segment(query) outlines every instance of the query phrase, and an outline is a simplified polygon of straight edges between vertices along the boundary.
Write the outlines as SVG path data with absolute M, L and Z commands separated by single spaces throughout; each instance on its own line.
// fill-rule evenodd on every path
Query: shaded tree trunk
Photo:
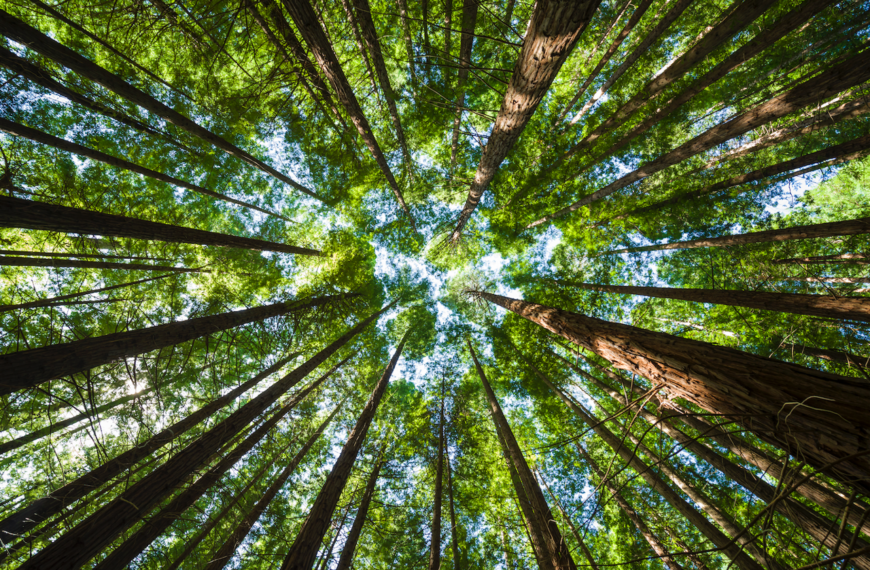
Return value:
M 412 329 L 408 329 L 405 333 L 361 413 L 354 428 L 313 504 L 306 519 L 282 564 L 282 570 L 311 570 L 333 514 L 381 400 L 385 392 L 408 337 Z
M 171 266 L 152 265 L 133 263 L 123 263 L 92 261 L 48 259 L 2 256 L 0 260 L 0 266 L 15 267 L 73 268 L 117 270 L 160 271 L 180 273 L 207 273 L 211 272 L 196 268 L 179 268 Z
M 7 376 L 0 383 L 0 395 L 34 387 L 49 380 L 93 368 L 97 366 L 176 344 L 232 328 L 274 317 L 307 310 L 341 301 L 357 294 L 343 294 L 335 296 L 327 296 L 301 301 L 282 302 L 264 306 L 175 322 L 142 329 L 105 335 L 23 351 L 15 352 L 0 356 L 0 367 Z
M 551 499 L 556 505 L 560 512 L 563 518 L 567 523 L 590 566 L 594 570 L 601 570 L 597 564 L 594 557 L 583 539 L 581 534 L 567 513 L 557 495 L 553 492 L 540 472 L 536 473 L 546 489 Z
M 406 0 L 395 0 L 399 10 L 400 20 L 408 60 L 409 72 L 411 76 L 412 83 L 416 85 L 417 79 L 415 69 L 415 58 L 408 14 L 408 8 Z
M 525 128 L 565 61 L 568 57 L 600 4 L 600 0 L 543 0 L 536 3 L 526 33 L 521 52 L 470 188 L 467 199 L 450 239 L 454 244 L 460 240 L 463 230 L 497 171 Z
M 129 256 L 102 254 L 69 253 L 57 252 L 25 251 L 21 250 L 0 250 L 0 255 L 20 255 L 30 257 L 48 257 L 71 258 L 86 258 L 109 259 L 114 259 L 154 261 L 170 261 L 170 258 L 153 257 L 143 256 Z
M 359 26 L 354 15 L 353 9 L 349 0 L 341 0 L 341 4 L 351 26 L 351 28 L 357 47 L 365 65 L 367 72 L 367 76 L 370 82 L 373 93 L 378 94 L 377 78 L 371 63 L 369 53 L 360 32 Z
M 98 84 L 169 122 L 192 135 L 209 143 L 235 157 L 310 196 L 325 203 L 327 202 L 315 193 L 229 142 L 206 129 L 110 72 L 59 43 L 4 11 L 0 11 L 0 33 L 17 42 L 26 45 L 44 56 Z
M 428 570 L 439 570 L 441 565 L 441 524 L 442 496 L 443 492 L 442 487 L 444 459 L 444 401 L 442 396 L 439 424 L 439 439 L 433 502 L 433 510 L 431 530 L 431 542 Z
M 51 306 L 67 300 L 102 292 L 124 288 L 143 283 L 163 279 L 171 276 L 173 274 L 166 274 L 160 276 L 143 279 L 117 285 L 89 290 L 77 293 L 40 300 L 16 304 L 0 305 L 0 313 L 20 309 L 24 309 Z M 2 217 L 2 210 L 0 210 L 0 217 Z
M 451 161 L 450 172 L 452 173 L 455 168 L 458 150 L 459 130 L 465 99 L 466 84 L 468 78 L 479 6 L 479 0 L 463 0 L 463 6 L 460 41 L 459 62 L 460 66 L 457 75 L 456 100 L 451 147 Z M 447 56 L 450 56 L 450 48 L 448 44 L 447 49 Z M 449 23 L 447 41 L 449 45 Z
M 630 370 L 666 388 L 673 397 L 683 398 L 711 412 L 725 415 L 769 444 L 785 449 L 836 479 L 870 492 L 870 445 L 870 419 L 865 412 L 870 406 L 864 381 L 821 372 L 728 348 L 602 320 L 541 305 L 512 299 L 484 292 L 473 294 L 509 310 L 570 341 L 599 355 L 619 368 Z M 798 405 L 809 399 L 815 400 L 813 407 Z
M 870 357 L 863 356 L 841 351 L 810 347 L 799 344 L 787 344 L 783 347 L 794 353 L 804 354 L 825 360 L 846 364 L 851 367 L 866 368 L 870 368 Z
M 857 263 L 866 264 L 857 260 L 870 260 L 870 255 L 849 253 L 842 254 L 793 258 L 786 258 L 773 260 L 772 263 L 777 264 L 789 264 L 794 263 L 809 264 L 832 263 Z
M 454 570 L 461 570 L 461 562 L 458 535 L 458 530 L 455 511 L 454 498 L 454 494 L 452 478 L 452 471 L 450 463 L 449 450 L 445 454 L 447 474 L 447 482 L 451 528 L 452 550 Z
M 248 249 L 258 251 L 269 251 L 301 255 L 321 256 L 321 251 L 252 238 L 230 235 L 116 215 L 5 196 L 0 196 L 0 227 L 53 231 L 70 234 L 98 235 L 177 243 Z M 54 260 L 33 260 L 48 262 L 49 267 Z M 124 267 L 126 264 L 112 264 Z
M 376 484 L 384 461 L 380 456 L 374 466 L 369 478 L 353 524 L 349 532 L 343 548 L 341 554 L 336 570 L 350 570 L 353 561 L 355 550 L 365 523 L 372 498 L 376 490 Z
M 77 568 L 89 560 L 139 520 L 143 514 L 159 503 L 160 498 L 182 481 L 207 458 L 255 419 L 298 382 L 379 317 L 391 304 L 359 323 L 299 367 L 271 386 L 192 443 L 160 467 L 128 489 L 117 499 L 102 508 L 27 561 L 20 568 L 24 570 L 33 570 L 49 568 Z

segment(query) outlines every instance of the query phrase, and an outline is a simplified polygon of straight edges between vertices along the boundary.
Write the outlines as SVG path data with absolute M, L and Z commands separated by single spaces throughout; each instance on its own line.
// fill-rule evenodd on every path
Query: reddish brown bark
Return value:
M 358 508 L 357 513 L 352 526 L 349 532 L 340 556 L 336 570 L 350 570 L 353 561 L 355 550 L 361 535 L 362 530 L 367 518 L 369 508 L 376 489 L 376 485 L 383 462 L 382 458 L 378 458 L 369 477 L 364 493 Z
M 541 0 L 535 4 L 533 13 L 527 29 L 521 52 L 470 188 L 467 199 L 449 241 L 455 243 L 460 240 L 463 230 L 497 171 L 525 128 L 567 58 L 570 54 L 598 7 L 600 0 Z
M 864 381 L 826 373 L 728 348 L 602 320 L 541 305 L 512 299 L 484 292 L 474 292 L 476 296 L 503 307 L 580 346 L 588 349 L 622 369 L 629 370 L 665 387 L 673 397 L 683 398 L 711 412 L 725 415 L 769 444 L 782 448 L 832 477 L 862 490 L 870 490 L 870 419 L 866 414 L 870 401 Z M 812 407 L 803 403 L 813 401 Z
M 138 280 L 108 287 L 93 289 L 72 294 L 59 296 L 41 300 L 15 304 L 4 305 L 0 305 L 0 312 L 4 312 L 13 310 L 43 307 L 53 305 L 67 300 L 102 292 L 124 288 L 138 284 L 163 279 L 171 276 L 173 274 L 166 274 L 160 276 Z
M 444 402 L 442 397 L 439 425 L 439 436 L 435 483 L 434 487 L 433 508 L 431 531 L 431 538 L 430 553 L 428 570 L 439 570 L 441 565 L 441 523 L 443 475 L 444 459 Z

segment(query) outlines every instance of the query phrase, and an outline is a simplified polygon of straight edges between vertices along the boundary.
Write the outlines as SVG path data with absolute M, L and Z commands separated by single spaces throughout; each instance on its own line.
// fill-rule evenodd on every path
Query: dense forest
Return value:
M 471 569 L 870 570 L 870 0 L 1 0 L 0 16 L 0 569 L 260 570 Z

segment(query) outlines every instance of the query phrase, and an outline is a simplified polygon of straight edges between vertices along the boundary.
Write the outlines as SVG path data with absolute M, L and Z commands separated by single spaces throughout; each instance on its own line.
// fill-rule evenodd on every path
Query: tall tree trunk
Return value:
M 863 263 L 857 260 L 870 260 L 870 255 L 850 253 L 841 254 L 792 258 L 786 258 L 773 260 L 772 263 L 777 264 L 790 264 L 794 263 L 807 264 L 832 263 Z
M 0 305 L 0 313 L 15 310 L 51 306 L 67 300 L 102 292 L 124 288 L 143 283 L 163 279 L 173 275 L 169 273 L 164 275 L 134 281 L 112 286 L 88 290 L 77 293 L 49 298 L 36 301 L 14 304 Z M 4 210 L 0 208 L 0 219 L 2 217 Z M 5 204 L 0 203 L 5 209 Z
M 207 189 L 195 184 L 190 183 L 141 166 L 136 164 L 81 145 L 76 144 L 43 132 L 0 117 L 0 130 L 21 137 L 90 159 L 132 172 L 217 199 L 258 211 L 264 214 L 292 222 L 289 218 L 254 205 Z
M 19 568 L 23 570 L 77 568 L 89 560 L 126 530 L 138 522 L 144 514 L 159 503 L 160 498 L 182 481 L 208 457 L 261 414 L 292 387 L 396 303 L 392 303 L 359 323 L 299 367 L 271 386 L 210 430 L 149 475 L 132 486 L 114 501 L 105 506 L 30 559 Z
M 536 3 L 526 33 L 521 52 L 470 188 L 466 202 L 450 238 L 451 243 L 457 243 L 460 239 L 464 228 L 481 199 L 484 192 L 529 121 L 600 4 L 600 0 L 543 0 Z
M 449 507 L 451 526 L 451 535 L 453 562 L 454 570 L 461 570 L 461 564 L 458 534 L 458 530 L 455 511 L 451 464 L 450 464 L 449 449 L 445 454 L 447 474 L 447 487 L 448 491 Z
M 361 57 L 365 65 L 367 72 L 367 76 L 371 85 L 372 93 L 377 94 L 378 92 L 377 78 L 371 63 L 369 52 L 364 41 L 351 5 L 349 0 L 341 0 L 341 4 L 351 26 L 351 29 Z
M 465 97 L 466 85 L 468 78 L 479 6 L 479 0 L 463 0 L 463 5 L 459 57 L 459 68 L 457 76 L 456 98 L 451 147 L 451 160 L 450 173 L 454 171 L 457 158 L 459 135 L 462 113 L 465 103 Z M 450 54 L 450 50 L 448 45 L 447 58 Z M 448 32 L 447 40 L 449 44 L 449 32 Z
M 6 196 L 0 196 L 0 227 L 53 231 L 71 234 L 96 235 L 167 242 L 238 248 L 313 256 L 321 256 L 321 251 L 257 239 L 230 235 L 116 215 Z M 37 260 L 51 263 L 55 260 Z
M 712 128 L 618 179 L 605 187 L 590 194 L 567 207 L 528 224 L 527 228 L 535 227 L 554 219 L 562 217 L 666 168 L 744 134 L 758 127 L 785 116 L 804 107 L 821 102 L 843 91 L 870 79 L 870 52 L 865 51 L 804 82 L 788 91 Z
M 417 84 L 417 78 L 415 68 L 416 59 L 414 52 L 407 6 L 406 0 L 395 0 L 399 11 L 401 28 L 408 59 L 408 66 L 411 77 L 412 84 Z
M 452 42 L 451 31 L 453 11 L 453 0 L 445 0 L 445 11 L 443 29 L 444 27 L 444 57 L 451 60 Z M 444 82 L 445 86 L 449 86 L 449 81 L 445 67 L 444 74 Z
M 170 258 L 141 256 L 130 256 L 103 254 L 95 254 L 75 253 L 53 252 L 16 250 L 0 250 L 0 255 L 20 255 L 30 257 L 47 257 L 74 258 L 115 259 L 145 261 L 170 261 Z
M 422 20 L 423 43 L 424 47 L 424 61 L 427 80 L 431 83 L 431 57 L 432 53 L 428 27 L 429 13 L 429 0 L 421 0 Z
M 836 297 L 828 295 L 797 294 L 711 289 L 654 287 L 588 284 L 578 282 L 548 279 L 544 282 L 555 282 L 563 286 L 618 294 L 639 295 L 703 303 L 708 303 L 815 316 L 870 322 L 870 298 L 858 297 Z
M 169 426 L 142 443 L 135 446 L 111 460 L 40 498 L 9 516 L 0 522 L 0 540 L 5 542 L 4 537 L 21 535 L 91 492 L 134 465 L 161 447 L 178 438 L 218 410 L 226 406 L 299 355 L 298 351 L 277 362 L 251 379 L 183 419 Z
M 365 438 L 411 330 L 410 328 L 403 336 L 394 353 L 361 413 L 354 428 L 348 438 L 311 508 L 308 515 L 282 564 L 281 570 L 311 570 L 333 514 Z
M 703 238 L 666 244 L 625 248 L 607 251 L 595 255 L 606 255 L 627 253 L 708 247 L 725 247 L 756 243 L 761 243 L 843 236 L 848 235 L 861 235 L 870 233 L 870 217 L 838 222 L 834 222 L 755 232 L 710 238 Z
M 283 487 L 286 482 L 322 434 L 341 408 L 342 404 L 339 404 L 310 437 L 306 443 L 288 464 L 266 491 L 250 512 L 242 519 L 221 546 L 210 554 L 209 561 L 204 570 L 221 570 L 228 564 L 234 553 L 243 542 L 253 527 Z M 182 556 L 178 558 L 178 563 L 183 562 Z M 175 570 L 173 567 L 166 570 Z
M 355 518 L 352 526 L 348 534 L 337 565 L 336 570 L 350 570 L 352 565 L 355 551 L 357 545 L 364 525 L 366 521 L 370 504 L 376 490 L 376 485 L 384 460 L 380 456 L 376 461 L 369 478 Z
M 308 0 L 283 0 L 284 6 L 291 17 L 303 38 L 311 50 L 323 73 L 331 84 L 340 102 L 350 117 L 389 184 L 397 200 L 416 231 L 415 222 L 382 151 L 337 58 L 318 20 L 316 13 Z
M 324 199 L 312 191 L 266 164 L 252 155 L 213 133 L 144 92 L 134 87 L 119 77 L 59 43 L 4 11 L 0 10 L 0 33 L 11 39 L 32 49 L 46 57 L 134 103 L 196 137 L 205 141 L 233 156 L 310 196 L 325 203 Z
M 475 295 L 507 309 L 572 342 L 597 354 L 618 368 L 630 370 L 666 388 L 673 397 L 683 398 L 709 411 L 728 417 L 770 444 L 786 450 L 836 479 L 855 486 L 865 492 L 870 491 L 870 450 L 867 443 L 870 432 L 870 420 L 866 413 L 870 403 L 864 381 L 821 372 L 728 348 L 602 320 L 545 306 L 477 291 Z M 813 407 L 798 405 L 808 400 L 814 400 Z
M 571 530 L 589 565 L 594 570 L 600 570 L 595 560 L 594 556 L 583 539 L 582 536 L 561 503 L 557 495 L 553 492 L 540 472 L 537 472 L 537 476 L 541 480 L 551 499 L 556 505 L 565 521 Z
M 841 351 L 810 347 L 800 344 L 787 344 L 783 346 L 792 353 L 804 354 L 810 356 L 833 362 L 837 362 L 849 365 L 851 367 L 866 368 L 870 368 L 870 357 L 863 356 Z
M 494 393 L 479 362 L 469 339 L 467 344 L 488 400 L 496 429 L 502 439 L 510 466 L 516 471 L 518 482 L 518 495 L 525 495 L 529 503 L 530 512 L 526 514 L 533 538 L 532 542 L 539 564 L 543 570 L 552 569 L 556 570 L 575 569 L 576 565 L 573 560 L 544 496 L 527 463 Z
M 431 542 L 428 570 L 440 570 L 441 564 L 441 522 L 442 500 L 443 491 L 442 488 L 444 457 L 444 402 L 442 393 L 442 398 L 439 423 L 439 437 L 435 484 L 434 488 L 433 511 L 431 529 Z
M 210 273 L 198 268 L 181 268 L 170 266 L 140 264 L 134 263 L 122 263 L 91 261 L 47 259 L 1 256 L 0 261 L 0 266 L 13 267 L 72 268 L 100 269 L 113 270 L 160 271 L 180 273 Z
M 55 378 L 86 370 L 115 361 L 236 327 L 274 317 L 307 310 L 341 301 L 357 294 L 343 294 L 335 296 L 327 296 L 301 301 L 292 301 L 175 322 L 137 330 L 110 334 L 11 353 L 0 356 L 0 370 L 4 371 L 5 378 L 0 381 L 0 395 L 34 387 Z

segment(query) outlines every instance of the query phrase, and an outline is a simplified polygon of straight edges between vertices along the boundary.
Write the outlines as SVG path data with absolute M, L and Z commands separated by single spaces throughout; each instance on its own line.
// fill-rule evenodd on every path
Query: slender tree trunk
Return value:
M 22 566 L 20 570 L 71 569 L 78 568 L 138 521 L 143 514 L 159 503 L 160 498 L 182 481 L 208 457 L 261 414 L 292 387 L 374 321 L 386 310 L 392 307 L 393 303 L 359 323 L 299 367 L 271 386 L 210 430 L 149 475 L 125 491 L 119 498 L 105 506 L 30 559 Z
M 384 463 L 383 459 L 379 457 L 374 466 L 369 478 L 353 524 L 349 532 L 343 548 L 340 557 L 336 570 L 350 570 L 352 565 L 355 551 L 364 525 L 366 521 L 370 504 L 376 490 L 376 485 L 380 471 Z
M 34 387 L 55 378 L 86 370 L 115 361 L 240 326 L 274 317 L 307 310 L 341 301 L 357 294 L 344 294 L 299 301 L 282 302 L 269 305 L 170 323 L 142 329 L 105 335 L 23 351 L 15 352 L 0 356 L 0 369 L 5 377 L 0 383 L 0 395 Z
M 414 53 L 408 13 L 408 8 L 406 0 L 395 0 L 399 10 L 400 20 L 408 61 L 409 71 L 413 84 L 416 84 L 417 80 L 415 69 L 416 58 Z
M 152 265 L 133 263 L 122 263 L 91 261 L 47 259 L 16 257 L 7 257 L 0 257 L 0 266 L 13 267 L 72 268 L 100 269 L 113 270 L 162 271 L 180 273 L 195 273 L 210 272 L 200 269 L 179 268 L 171 266 Z
M 782 281 L 793 281 L 819 283 L 836 283 L 849 284 L 870 283 L 870 278 L 837 277 L 830 277 L 823 276 L 819 277 L 785 277 L 775 280 Z
M 45 35 L 4 11 L 0 11 L 0 33 L 11 39 L 32 49 L 46 57 L 96 83 L 195 136 L 304 193 L 325 203 L 327 202 L 315 193 L 229 142 L 197 124 L 193 121 L 131 85 L 119 77 Z
M 466 85 L 468 78 L 479 6 L 479 0 L 463 0 L 463 6 L 460 41 L 459 62 L 460 66 L 457 75 L 456 101 L 451 146 L 451 162 L 450 173 L 454 171 L 457 158 L 459 135 L 459 129 L 461 122 L 462 112 L 465 102 Z M 449 45 L 446 53 L 449 58 L 450 52 Z M 447 40 L 449 44 L 449 34 Z
M 215 412 L 229 404 L 263 380 L 297 357 L 301 353 L 294 353 L 280 360 L 248 381 L 185 418 L 173 424 L 150 438 L 91 471 L 51 492 L 46 496 L 15 512 L 0 522 L 0 541 L 5 537 L 23 535 L 29 530 L 83 497 L 134 465 L 161 447 L 181 436 Z
M 443 491 L 442 488 L 444 457 L 444 403 L 442 394 L 442 399 L 439 423 L 439 437 L 435 484 L 434 488 L 433 509 L 431 532 L 431 542 L 428 570 L 439 570 L 441 566 L 441 522 L 442 500 Z
M 253 527 L 283 487 L 303 459 L 311 449 L 341 408 L 340 403 L 318 428 L 265 492 L 261 498 L 250 512 L 242 519 L 229 536 L 216 551 L 211 553 L 208 564 L 204 570 L 221 570 L 228 564 L 234 553 L 243 542 Z M 183 557 L 179 557 L 178 563 L 183 562 Z M 175 570 L 175 568 L 169 568 L 165 570 Z
M 870 490 L 870 449 L 867 444 L 870 424 L 866 411 L 870 406 L 865 382 L 750 354 L 737 350 L 602 320 L 541 305 L 512 299 L 484 292 L 473 294 L 505 308 L 572 342 L 597 354 L 620 368 L 630 370 L 667 389 L 673 397 L 683 398 L 711 412 L 725 415 L 769 444 L 785 449 L 836 479 L 863 490 Z M 798 404 L 813 399 L 813 407 Z
M 448 60 L 451 58 L 452 44 L 451 30 L 453 11 L 453 0 L 445 0 L 444 31 L 444 38 L 445 42 L 444 47 L 444 55 Z M 444 76 L 444 85 L 450 85 L 445 67 Z
M 347 112 L 388 182 L 397 200 L 416 231 L 415 222 L 382 151 L 336 56 L 318 20 L 316 13 L 308 0 L 283 0 L 284 7 L 290 15 L 303 38 L 311 50 L 323 73 L 331 84 L 340 102 Z
M 422 25 L 424 48 L 424 55 L 425 71 L 428 81 L 431 82 L 431 55 L 432 53 L 428 27 L 429 13 L 429 0 L 421 0 L 422 18 Z
M 772 263 L 777 264 L 807 263 L 807 264 L 830 263 L 862 263 L 857 260 L 870 260 L 870 255 L 849 253 L 842 254 L 793 258 L 787 258 L 773 260 Z
M 870 233 L 870 217 L 838 222 L 834 222 L 755 232 L 710 238 L 701 238 L 693 240 L 656 245 L 635 247 L 606 251 L 595 255 L 606 255 L 627 253 L 708 247 L 725 247 L 756 243 L 761 243 L 844 236 L 845 235 L 861 235 Z
M 575 564 L 547 503 L 545 498 L 524 457 L 474 351 L 469 339 L 468 347 L 489 402 L 494 423 L 504 445 L 510 465 L 516 472 L 518 481 L 517 495 L 524 494 L 528 500 L 530 512 L 526 514 L 533 539 L 532 542 L 539 564 L 543 570 L 551 569 L 560 570 L 577 568 Z
M 793 354 L 797 353 L 815 357 L 833 362 L 837 362 L 849 365 L 851 367 L 866 368 L 870 368 L 870 357 L 863 356 L 841 351 L 810 347 L 799 344 L 787 344 L 783 346 Z
M 110 214 L 5 196 L 0 196 L 0 227 L 6 227 L 60 232 L 70 234 L 97 235 L 167 242 L 238 248 L 313 256 L 321 256 L 321 251 L 252 238 L 236 236 Z M 49 262 L 49 266 L 55 260 L 34 260 Z
M 363 39 L 352 7 L 349 0 L 341 0 L 342 6 L 350 24 L 357 47 L 365 65 L 367 72 L 367 76 L 370 82 L 373 93 L 378 94 L 377 78 L 371 63 L 369 52 Z
M 710 570 L 708 566 L 703 562 L 696 552 L 687 545 L 678 534 L 675 533 L 671 528 L 666 525 L 661 525 L 679 549 L 688 553 L 687 557 L 691 560 L 697 570 Z
M 464 228 L 499 168 L 525 128 L 565 61 L 571 53 L 580 36 L 597 10 L 600 0 L 543 0 L 536 3 L 526 33 L 521 52 L 470 188 L 466 202 L 450 238 L 451 243 L 457 243 L 460 239 Z
M 170 261 L 170 258 L 153 257 L 143 256 L 129 256 L 102 254 L 68 253 L 58 252 L 47 252 L 35 251 L 13 250 L 0 250 L 0 255 L 20 255 L 30 257 L 48 257 L 71 258 L 115 259 L 145 261 Z
M 411 330 L 405 333 L 361 413 L 355 426 L 311 508 L 308 515 L 282 564 L 281 570 L 311 570 L 333 514 L 365 438 Z
M 828 295 L 797 294 L 709 289 L 651 287 L 590 284 L 561 280 L 546 280 L 546 282 L 555 282 L 563 286 L 619 294 L 639 295 L 703 303 L 708 303 L 815 316 L 870 322 L 870 298 L 856 297 L 836 297 Z
M 572 532 L 591 568 L 594 570 L 600 570 L 591 551 L 589 549 L 578 530 L 561 503 L 558 497 L 553 492 L 540 472 L 536 473 L 546 489 L 551 499 L 556 505 Z
M 169 273 L 164 275 L 134 281 L 117 285 L 101 288 L 89 290 L 77 293 L 17 304 L 0 305 L 0 313 L 20 309 L 25 309 L 51 306 L 67 300 L 111 290 L 129 287 L 134 285 L 166 278 L 173 274 Z M 0 209 L 0 217 L 2 217 L 2 209 Z
M 714 127 L 613 182 L 560 210 L 533 222 L 525 227 L 531 228 L 571 213 L 588 204 L 605 197 L 631 184 L 736 137 L 807 106 L 821 102 L 845 90 L 870 79 L 870 52 L 864 51 L 780 95 L 745 112 L 731 120 Z
M 455 511 L 453 486 L 452 479 L 452 471 L 450 463 L 449 450 L 445 454 L 447 474 L 447 482 L 451 528 L 452 550 L 454 570 L 461 570 L 461 564 L 458 534 L 458 530 Z

